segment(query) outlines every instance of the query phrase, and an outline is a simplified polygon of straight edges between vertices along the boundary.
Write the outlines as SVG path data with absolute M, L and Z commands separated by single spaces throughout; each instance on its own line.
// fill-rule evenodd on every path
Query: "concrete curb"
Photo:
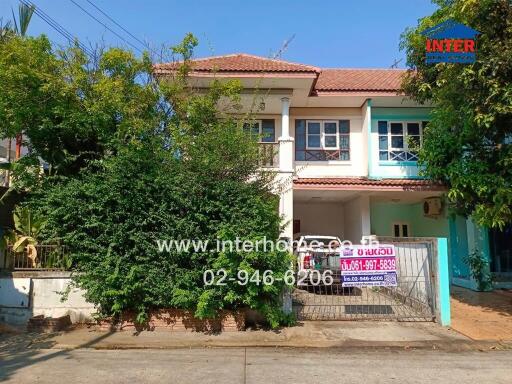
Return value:
M 479 351 L 481 352 L 501 350 L 512 350 L 512 342 L 484 341 L 438 341 L 382 342 L 348 341 L 330 343 L 326 342 L 312 344 L 304 343 L 284 342 L 241 343 L 219 342 L 208 342 L 181 344 L 180 343 L 159 345 L 155 344 L 133 343 L 114 344 L 104 343 L 95 346 L 83 347 L 81 345 L 63 344 L 57 344 L 49 349 L 56 349 L 71 350 L 78 349 L 111 350 L 152 349 L 160 350 L 171 349 L 240 348 L 280 348 L 303 349 L 323 349 L 327 348 L 331 349 L 372 351 L 385 350 L 437 350 L 445 352 Z M 35 343 L 30 347 L 37 347 L 37 343 Z

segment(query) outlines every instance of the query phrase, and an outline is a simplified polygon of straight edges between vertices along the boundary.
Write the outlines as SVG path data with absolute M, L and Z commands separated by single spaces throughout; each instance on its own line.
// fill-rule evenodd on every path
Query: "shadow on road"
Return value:
M 7 381 L 17 370 L 61 356 L 65 356 L 69 354 L 69 350 L 62 349 L 51 353 L 42 354 L 42 350 L 50 349 L 55 346 L 56 342 L 52 338 L 60 333 L 39 334 L 33 333 L 21 333 L 17 334 L 0 334 L 0 381 Z M 77 347 L 78 348 L 88 348 L 92 347 L 97 343 L 111 336 L 114 331 L 112 331 L 101 335 Z

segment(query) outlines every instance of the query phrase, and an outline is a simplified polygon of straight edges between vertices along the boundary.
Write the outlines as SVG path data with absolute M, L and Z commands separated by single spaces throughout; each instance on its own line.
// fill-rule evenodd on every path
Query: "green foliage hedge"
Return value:
M 228 281 L 226 286 L 203 286 L 203 272 L 208 269 L 225 269 L 230 276 L 236 276 L 237 270 L 272 270 L 275 276 L 282 276 L 290 266 L 290 255 L 285 252 L 193 252 L 183 253 L 158 251 L 157 240 L 176 239 L 234 239 L 236 235 L 243 239 L 279 238 L 279 219 L 276 199 L 260 181 L 244 182 L 229 179 L 213 178 L 190 171 L 166 151 L 142 146 L 128 148 L 115 157 L 96 165 L 94 172 L 84 172 L 80 178 L 71 178 L 48 184 L 31 197 L 32 210 L 47 218 L 43 238 L 61 241 L 68 246 L 77 272 L 74 276 L 76 284 L 85 289 L 87 299 L 99 305 L 104 315 L 119 315 L 125 310 L 136 310 L 142 322 L 151 308 L 175 307 L 193 310 L 199 318 L 215 316 L 216 310 L 250 307 L 261 311 L 274 327 L 284 319 L 278 299 L 284 284 L 278 282 L 272 285 L 250 283 L 244 286 Z
M 12 178 L 11 190 L 23 192 L 32 213 L 46 221 L 37 241 L 64 244 L 70 252 L 75 284 L 86 290 L 87 299 L 98 305 L 102 315 L 119 316 L 125 311 L 136 311 L 139 321 L 144 321 L 150 309 L 170 307 L 193 310 L 198 317 L 213 317 L 219 309 L 255 308 L 264 314 L 274 327 L 285 319 L 279 301 L 284 283 L 239 285 L 237 281 L 226 281 L 226 286 L 205 286 L 202 275 L 205 270 L 225 269 L 230 277 L 236 277 L 239 269 L 249 272 L 271 270 L 278 279 L 292 265 L 287 252 L 224 252 L 218 251 L 158 252 L 157 240 L 208 240 L 213 243 L 216 239 L 277 240 L 280 232 L 277 197 L 273 193 L 273 177 L 260 169 L 258 145 L 242 128 L 251 117 L 250 111 L 242 114 L 239 106 L 241 86 L 237 81 L 212 81 L 208 89 L 193 90 L 188 80 L 189 60 L 198 41 L 189 33 L 180 45 L 171 49 L 172 55 L 179 55 L 183 63 L 177 71 L 164 77 L 156 77 L 147 54 L 138 59 L 132 52 L 117 48 L 102 50 L 97 58 L 90 58 L 76 46 L 55 50 L 46 37 L 26 38 L 9 35 L 0 40 L 0 138 L 22 137 L 30 146 L 30 154 L 11 164 Z M 41 172 L 40 160 L 46 163 L 45 172 Z

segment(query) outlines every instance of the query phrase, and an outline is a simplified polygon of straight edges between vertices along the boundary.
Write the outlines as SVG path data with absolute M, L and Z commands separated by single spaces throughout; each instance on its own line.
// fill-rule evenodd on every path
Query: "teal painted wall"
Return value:
M 370 211 L 371 229 L 371 233 L 380 236 L 393 236 L 392 229 L 392 222 L 401 221 L 410 222 L 410 210 L 408 205 L 393 203 L 381 203 L 371 202 Z
M 409 204 L 386 202 L 372 202 L 370 214 L 371 220 L 371 233 L 381 236 L 393 236 L 392 227 L 392 222 L 407 222 L 410 226 L 411 236 L 418 237 L 449 237 L 449 224 L 447 219 L 443 217 L 435 219 L 424 217 L 423 212 L 423 208 L 421 203 Z
M 451 260 L 453 277 L 457 278 L 468 279 L 470 278 L 469 269 L 465 261 L 464 261 L 468 254 L 468 239 L 466 219 L 459 216 L 452 219 L 452 229 L 450 235 L 451 245 L 450 243 L 451 251 Z
M 392 108 L 372 107 L 371 112 L 371 134 L 369 138 L 369 149 L 368 153 L 369 159 L 369 176 L 372 178 L 420 178 L 419 169 L 415 162 L 379 161 L 378 122 L 380 120 L 393 121 L 391 120 L 402 121 L 425 121 L 430 119 L 430 108 Z
M 411 205 L 412 215 L 412 219 L 411 224 L 414 237 L 415 236 L 426 237 L 424 236 L 435 237 L 449 237 L 449 224 L 448 219 L 444 217 L 437 218 L 437 219 L 425 217 L 423 213 L 423 207 L 422 203 L 420 203 Z
M 430 114 L 431 108 L 425 107 L 372 107 L 372 119 L 380 119 L 385 117 L 390 120 L 397 120 L 410 118 L 415 119 L 415 118 L 422 119 L 430 119 Z
M 449 260 L 448 252 L 449 248 L 448 243 L 446 238 L 438 238 L 437 250 L 438 248 L 437 269 L 438 273 L 437 280 L 438 294 L 437 292 L 438 302 L 438 322 L 443 326 L 449 326 L 451 323 L 450 289 L 450 273 L 448 268 Z
M 372 202 L 370 214 L 371 220 L 371 233 L 380 236 L 393 236 L 392 222 L 404 222 L 409 224 L 410 236 L 415 237 L 430 237 L 443 238 L 447 239 L 448 252 L 447 265 L 447 270 L 450 271 L 450 279 L 452 275 L 463 278 L 468 272 L 467 265 L 463 263 L 462 259 L 467 253 L 467 237 L 459 236 L 463 245 L 457 243 L 457 238 L 454 234 L 453 226 L 455 221 L 450 224 L 450 220 L 444 216 L 436 219 L 430 218 L 424 216 L 422 203 L 409 204 L 386 202 Z M 457 223 L 465 223 L 465 219 L 459 218 Z M 462 248 L 465 243 L 466 249 Z
M 491 257 L 488 233 L 488 229 L 474 224 L 471 219 L 467 219 L 460 217 L 451 220 L 451 234 L 452 242 L 451 249 L 452 271 L 452 283 L 456 285 L 462 286 L 470 289 L 477 290 L 477 282 L 471 277 L 470 270 L 466 261 L 467 256 L 473 252 L 477 251 L 481 253 L 490 261 Z

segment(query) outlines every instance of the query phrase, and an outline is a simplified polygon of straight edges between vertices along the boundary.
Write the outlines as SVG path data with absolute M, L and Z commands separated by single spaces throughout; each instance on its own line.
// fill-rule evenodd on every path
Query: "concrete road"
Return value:
M 126 350 L 103 350 L 83 349 L 67 351 L 51 349 L 35 350 L 11 350 L 9 354 L 1 353 L 0 366 L 0 381 L 12 383 L 49 383 L 53 384 L 106 383 L 202 383 L 264 383 L 295 384 L 362 383 L 366 384 L 403 383 L 409 384 L 420 383 L 490 383 L 495 384 L 512 382 L 512 351 L 464 352 L 454 353 L 437 351 L 403 350 L 356 350 L 322 349 L 229 348 L 223 349 Z

